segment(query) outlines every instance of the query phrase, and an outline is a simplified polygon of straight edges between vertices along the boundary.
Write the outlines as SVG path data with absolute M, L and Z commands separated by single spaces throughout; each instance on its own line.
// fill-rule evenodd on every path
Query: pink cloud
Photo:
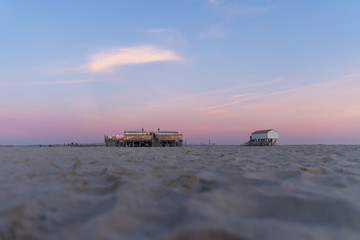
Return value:
M 122 48 L 110 49 L 96 54 L 92 56 L 90 61 L 87 66 L 89 71 L 95 73 L 108 73 L 113 69 L 118 66 L 132 64 L 141 64 L 154 62 L 171 61 L 181 60 L 181 57 L 173 51 L 152 46 L 137 46 L 139 47 L 126 48 Z

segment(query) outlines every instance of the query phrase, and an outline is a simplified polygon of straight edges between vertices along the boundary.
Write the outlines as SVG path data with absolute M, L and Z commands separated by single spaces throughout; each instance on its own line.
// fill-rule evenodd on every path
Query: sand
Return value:
M 0 147 L 0 239 L 162 239 L 166 240 L 197 239 L 360 239 L 360 146 L 316 146 L 241 147 L 237 146 L 195 146 L 179 148 L 114 148 L 96 147 L 90 148 L 52 147 Z

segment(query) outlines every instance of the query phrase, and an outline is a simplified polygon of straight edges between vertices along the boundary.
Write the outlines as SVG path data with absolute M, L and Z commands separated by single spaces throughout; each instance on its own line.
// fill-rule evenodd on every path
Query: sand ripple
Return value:
M 246 147 L 226 146 L 145 149 L 109 148 L 22 148 L 18 147 L 0 148 L 0 158 L 2 166 L 0 173 L 0 239 L 158 239 L 169 240 L 192 239 L 229 239 L 360 239 L 360 146 L 330 146 L 318 145 L 312 146 Z

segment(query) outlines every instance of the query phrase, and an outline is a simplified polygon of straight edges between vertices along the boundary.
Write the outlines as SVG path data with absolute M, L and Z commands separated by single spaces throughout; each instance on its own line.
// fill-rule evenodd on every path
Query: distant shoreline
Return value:
M 333 144 L 324 144 L 318 143 L 320 144 L 283 144 L 275 146 L 246 146 L 242 144 L 215 144 L 211 145 L 201 144 L 187 144 L 187 146 L 182 146 L 185 147 L 189 147 L 193 146 L 202 147 L 206 147 L 227 146 L 235 146 L 251 148 L 272 147 L 293 146 L 359 146 L 360 144 L 345 144 L 341 143 Z M 21 145 L 0 145 L 0 147 L 105 147 L 107 146 L 103 143 L 92 143 L 88 144 L 84 143 L 84 144 L 71 145 L 65 144 L 43 144 Z M 108 147 L 111 148 L 124 148 L 126 147 Z M 146 147 L 133 147 L 136 148 L 148 148 Z M 132 147 L 128 147 L 126 148 L 131 148 Z M 163 147 L 158 147 L 161 148 Z

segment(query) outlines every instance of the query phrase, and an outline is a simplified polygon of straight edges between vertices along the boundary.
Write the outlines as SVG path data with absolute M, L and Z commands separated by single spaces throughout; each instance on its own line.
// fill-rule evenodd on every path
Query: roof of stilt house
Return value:
M 123 132 L 128 133 L 143 133 L 147 131 L 142 130 L 126 130 Z M 161 133 L 178 133 L 178 131 L 168 130 L 159 130 L 156 132 Z
M 278 132 L 276 130 L 272 129 L 268 129 L 266 130 L 259 130 L 252 133 L 253 134 L 258 134 L 267 133 L 273 130 L 273 131 Z
M 126 130 L 123 132 L 128 133 L 142 133 L 145 131 L 141 130 Z

